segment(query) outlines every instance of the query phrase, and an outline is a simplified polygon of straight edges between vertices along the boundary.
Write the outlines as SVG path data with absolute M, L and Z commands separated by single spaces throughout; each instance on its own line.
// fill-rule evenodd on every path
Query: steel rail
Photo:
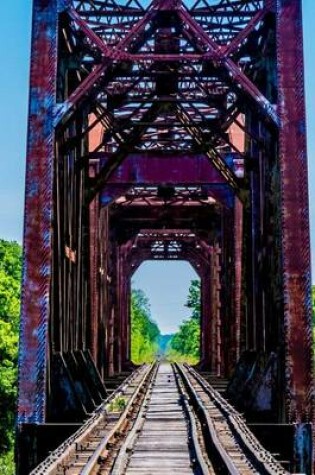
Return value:
M 112 429 L 107 436 L 104 437 L 104 438 L 88 461 L 86 465 L 80 473 L 80 475 L 89 475 L 93 473 L 96 467 L 99 463 L 100 458 L 105 451 L 107 446 L 126 421 L 131 412 L 140 393 L 147 383 L 148 379 L 151 379 L 153 372 L 157 365 L 152 364 L 142 378 L 138 387 L 135 392 L 134 392 L 121 416 L 116 424 Z
M 150 365 L 146 370 L 142 367 L 136 370 L 124 380 L 114 392 L 96 409 L 92 415 L 81 427 L 50 454 L 45 460 L 32 470 L 31 475 L 53 475 L 58 468 L 60 466 L 76 451 L 100 424 L 105 422 L 105 419 L 108 413 L 107 406 L 118 396 L 124 394 L 126 390 L 136 379 L 143 370 L 147 374 L 151 369 Z
M 151 379 L 147 392 L 137 415 L 136 420 L 123 445 L 120 449 L 119 453 L 117 457 L 111 470 L 111 475 L 122 475 L 125 471 L 128 460 L 127 457 L 128 457 L 127 453 L 131 451 L 131 449 L 134 445 L 138 434 L 141 430 L 144 423 L 144 415 L 147 409 L 147 403 L 151 396 L 150 391 L 155 381 L 155 377 L 158 369 L 158 365 L 156 364 L 154 374 Z
M 272 456 L 268 451 L 264 449 L 255 437 L 249 430 L 244 420 L 239 413 L 192 368 L 187 365 L 183 366 L 177 365 L 180 373 L 184 379 L 194 402 L 198 405 L 200 410 L 205 416 L 211 437 L 215 433 L 214 445 L 219 449 L 220 457 L 226 468 L 228 473 L 235 475 L 242 475 L 235 465 L 218 439 L 216 434 L 215 428 L 208 413 L 205 405 L 201 400 L 191 382 L 185 373 L 185 371 L 192 376 L 224 418 L 228 426 L 231 433 L 238 443 L 246 458 L 260 475 L 283 475 L 288 473 Z
M 187 371 L 192 375 L 201 386 L 207 395 L 211 398 L 215 405 L 225 416 L 231 431 L 245 451 L 253 457 L 253 462 L 257 462 L 260 466 L 260 473 L 270 475 L 277 473 L 283 474 L 287 473 L 283 468 L 266 449 L 264 449 L 248 428 L 245 421 L 235 408 L 232 406 L 199 375 L 193 368 L 186 366 Z M 273 467 L 268 467 L 268 464 L 277 465 L 276 472 Z
M 201 475 L 209 475 L 209 468 L 202 453 L 202 450 L 198 438 L 198 430 L 197 426 L 196 419 L 193 414 L 191 409 L 186 395 L 181 383 L 180 376 L 175 365 L 173 363 L 172 367 L 176 378 L 177 386 L 181 395 L 184 411 L 186 415 L 188 420 L 188 424 L 192 442 L 193 449 L 195 454 L 199 469 Z
M 201 422 L 203 429 L 206 433 L 206 438 L 209 443 L 206 445 L 209 457 L 215 468 L 219 468 L 220 472 L 221 473 L 233 475 L 242 475 L 235 465 L 233 461 L 227 453 L 219 439 L 213 423 L 204 404 L 203 403 L 180 365 L 176 364 L 176 367 L 181 377 L 185 387 L 189 395 L 190 399 Z
M 206 461 L 199 443 L 197 423 L 193 413 L 188 403 L 188 399 L 179 375 L 176 369 L 175 365 L 171 365 L 174 375 L 179 396 L 180 396 L 180 404 L 183 409 L 188 428 L 188 442 L 189 450 L 195 473 L 199 475 L 210 475 L 211 471 Z M 138 438 L 142 432 L 145 419 L 145 414 L 150 404 L 151 393 L 155 384 L 155 379 L 158 372 L 158 366 L 157 364 L 155 374 L 152 378 L 145 397 L 142 403 L 135 422 L 125 441 L 120 449 L 119 453 L 110 472 L 113 475 L 122 475 L 126 473 L 128 462 L 128 454 L 132 453 L 135 448 Z

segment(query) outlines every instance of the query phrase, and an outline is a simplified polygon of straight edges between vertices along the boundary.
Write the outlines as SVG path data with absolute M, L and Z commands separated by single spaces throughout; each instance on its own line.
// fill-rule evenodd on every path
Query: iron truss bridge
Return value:
M 197 369 L 228 383 L 228 402 L 244 415 L 240 438 L 250 429 L 270 453 L 279 453 L 288 471 L 311 474 L 313 465 L 313 441 L 314 396 L 309 227 L 301 0 L 94 0 L 33 0 L 33 21 L 26 179 L 23 282 L 20 341 L 17 461 L 19 475 L 29 474 L 45 457 L 79 429 L 135 367 L 130 360 L 130 297 L 132 276 L 144 261 L 188 261 L 201 279 L 201 360 Z M 168 376 L 181 395 L 180 421 L 199 433 L 201 421 L 192 414 L 200 400 L 187 407 L 186 395 L 196 375 L 175 369 L 161 367 L 152 386 Z M 203 470 L 210 442 L 209 434 L 184 455 L 200 461 L 198 470 Z M 243 460 L 253 460 L 252 468 L 238 468 L 239 473 L 262 472 L 254 461 L 260 452 L 267 465 L 278 466 L 253 440 L 252 453 Z M 227 455 L 221 440 L 222 450 L 209 465 L 239 458 Z M 125 454 L 119 460 L 123 467 L 130 457 Z M 84 450 L 78 460 L 85 460 Z

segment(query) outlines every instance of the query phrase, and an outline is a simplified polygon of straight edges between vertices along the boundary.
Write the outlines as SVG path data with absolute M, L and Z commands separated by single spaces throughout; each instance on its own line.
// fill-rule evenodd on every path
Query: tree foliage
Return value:
M 20 305 L 20 291 L 21 269 L 21 256 L 22 252 L 21 247 L 17 242 L 10 242 L 0 239 L 0 319 L 5 322 L 9 322 L 16 334 L 18 332 Z
M 0 239 L 0 458 L 0 471 L 4 474 L 8 474 L 14 473 L 12 452 L 14 440 L 14 425 L 17 388 L 17 366 L 18 344 L 18 335 L 20 304 L 21 257 L 21 246 L 15 242 L 9 242 Z
M 191 283 L 187 300 L 186 307 L 190 309 L 191 313 L 190 317 L 181 324 L 177 333 L 173 337 L 169 345 L 168 358 L 178 361 L 186 361 L 189 363 L 193 364 L 198 362 L 200 358 L 200 314 L 201 310 L 200 295 L 200 280 L 193 280 Z
M 133 290 L 131 297 L 131 360 L 136 364 L 140 364 L 154 360 L 158 349 L 158 341 L 160 334 L 159 328 L 156 323 L 151 320 L 150 309 L 148 300 L 143 291 L 139 290 Z
M 191 319 L 195 319 L 200 321 L 201 307 L 201 287 L 200 280 L 192 280 L 189 289 L 189 293 L 187 299 L 186 307 L 192 310 Z

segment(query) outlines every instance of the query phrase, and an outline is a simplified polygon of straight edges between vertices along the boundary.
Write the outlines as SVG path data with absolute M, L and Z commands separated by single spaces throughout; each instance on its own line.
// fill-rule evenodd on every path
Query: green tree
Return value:
M 10 242 L 0 239 L 0 474 L 10 475 L 14 473 L 13 455 L 14 433 L 14 424 L 17 389 L 17 366 L 18 344 L 18 335 L 20 304 L 21 255 L 21 246 L 15 242 Z
M 154 360 L 158 349 L 158 341 L 160 334 L 159 329 L 155 322 L 152 321 L 150 311 L 149 302 L 143 291 L 139 290 L 133 290 L 131 297 L 131 359 L 134 363 L 139 364 L 152 361 Z
M 200 295 L 201 293 L 199 280 L 192 280 L 190 287 L 186 305 L 191 311 L 190 317 L 181 324 L 177 333 L 173 337 L 169 345 L 168 356 L 171 359 L 177 361 L 185 361 L 189 363 L 194 364 L 198 362 L 200 358 L 200 322 L 201 302 Z
M 21 262 L 22 261 L 21 257 L 22 253 L 21 246 L 15 242 L 10 242 L 0 239 L 0 320 L 11 323 L 15 331 L 18 332 L 19 323 L 20 301 Z
M 187 299 L 186 307 L 192 310 L 191 318 L 195 319 L 200 321 L 201 307 L 201 285 L 200 280 L 192 280 L 189 289 L 189 293 Z

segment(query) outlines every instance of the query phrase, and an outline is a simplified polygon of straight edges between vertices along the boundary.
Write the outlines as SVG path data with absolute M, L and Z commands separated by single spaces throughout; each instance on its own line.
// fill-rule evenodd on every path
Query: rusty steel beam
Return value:
M 272 105 L 256 86 L 242 71 L 239 66 L 235 64 L 233 60 L 226 55 L 210 37 L 205 32 L 199 24 L 191 17 L 186 10 L 181 11 L 181 16 L 183 20 L 200 39 L 210 50 L 209 60 L 211 60 L 215 52 L 216 54 L 216 61 L 220 64 L 225 67 L 235 82 L 236 81 L 241 86 L 248 96 L 254 100 L 258 107 L 274 124 L 279 125 L 279 118 Z
M 100 192 L 104 187 L 112 175 L 116 170 L 120 164 L 122 164 L 125 159 L 130 152 L 139 141 L 146 129 L 149 125 L 131 131 L 126 142 L 109 158 L 101 168 L 99 173 L 95 179 L 93 179 L 92 183 L 90 188 L 89 199 L 93 199 L 96 193 Z M 153 102 L 149 108 L 144 112 L 143 117 L 144 120 L 148 119 L 149 121 L 154 120 L 157 116 L 160 109 L 160 105 Z
M 214 166 L 210 163 L 205 155 L 201 154 L 191 154 L 172 153 L 168 154 L 144 152 L 145 153 L 134 153 L 128 154 L 125 160 L 110 177 L 107 183 L 112 184 L 128 183 L 129 184 L 146 184 L 173 183 L 177 185 L 184 184 L 226 184 L 226 182 Z M 106 162 L 110 158 L 109 154 L 103 153 L 98 153 L 98 160 Z M 163 167 L 160 166 L 163 162 Z
M 212 332 L 213 328 L 213 321 L 216 317 L 216 315 L 213 311 L 213 304 L 212 300 L 213 288 L 213 247 L 209 248 L 208 259 L 209 261 L 207 267 L 203 264 L 201 268 L 201 323 L 201 359 L 199 365 L 201 367 L 209 370 L 214 373 L 216 369 L 212 365 L 212 359 L 215 352 L 216 348 L 212 346 L 213 340 L 213 336 Z
M 124 55 L 123 51 L 140 32 L 143 31 L 148 22 L 153 18 L 155 13 L 151 9 L 133 26 L 124 39 L 122 39 L 118 46 L 115 47 L 115 51 L 112 52 L 100 38 L 89 28 L 87 24 L 77 13 L 73 8 L 69 8 L 69 2 L 67 10 L 76 22 L 83 30 L 86 35 L 88 35 L 104 55 L 102 62 L 95 67 L 94 69 L 84 80 L 64 103 L 56 107 L 54 123 L 55 126 L 69 115 L 80 102 L 80 101 L 91 93 L 94 86 L 106 72 L 114 60 L 123 60 Z
M 301 1 L 293 0 L 279 0 L 277 14 L 278 25 L 277 30 L 279 97 L 279 110 L 281 125 L 279 130 L 280 142 L 281 207 L 284 317 L 286 398 L 286 409 L 288 420 L 301 423 L 312 420 L 314 412 L 314 391 L 313 368 L 310 254 L 309 217 L 306 136 L 303 70 L 303 50 Z
M 100 266 L 101 262 L 100 255 L 100 204 L 97 196 L 90 204 L 89 209 L 90 246 L 89 254 L 90 258 L 89 268 L 90 278 L 90 316 L 89 329 L 90 333 L 89 338 L 89 345 L 94 361 L 97 361 L 98 357 L 98 326 L 100 310 L 100 302 L 101 298 L 99 290 L 100 286 Z M 90 176 L 95 174 L 95 167 L 90 167 Z
M 239 360 L 241 349 L 241 317 L 242 313 L 241 309 L 243 269 L 242 262 L 242 244 L 244 236 L 243 235 L 243 215 L 244 211 L 241 202 L 237 199 L 235 200 L 234 215 L 234 264 L 235 268 L 234 305 L 235 324 L 234 333 L 234 353 L 233 357 L 235 362 Z
M 270 6 L 266 6 L 257 12 L 253 17 L 245 28 L 241 30 L 241 31 L 229 44 L 222 48 L 225 55 L 231 55 L 256 27 L 265 17 L 266 13 L 270 11 Z M 270 4 L 273 1 L 269 1 Z
M 51 233 L 53 214 L 53 177 L 54 139 L 53 119 L 56 90 L 57 60 L 57 31 L 58 27 L 57 0 L 33 0 L 33 23 L 30 83 L 30 99 L 27 154 L 24 235 L 24 264 L 23 271 L 19 366 L 19 383 L 18 424 L 44 422 L 46 413 L 46 392 L 47 358 L 49 345 L 48 334 L 51 277 L 52 239 Z

